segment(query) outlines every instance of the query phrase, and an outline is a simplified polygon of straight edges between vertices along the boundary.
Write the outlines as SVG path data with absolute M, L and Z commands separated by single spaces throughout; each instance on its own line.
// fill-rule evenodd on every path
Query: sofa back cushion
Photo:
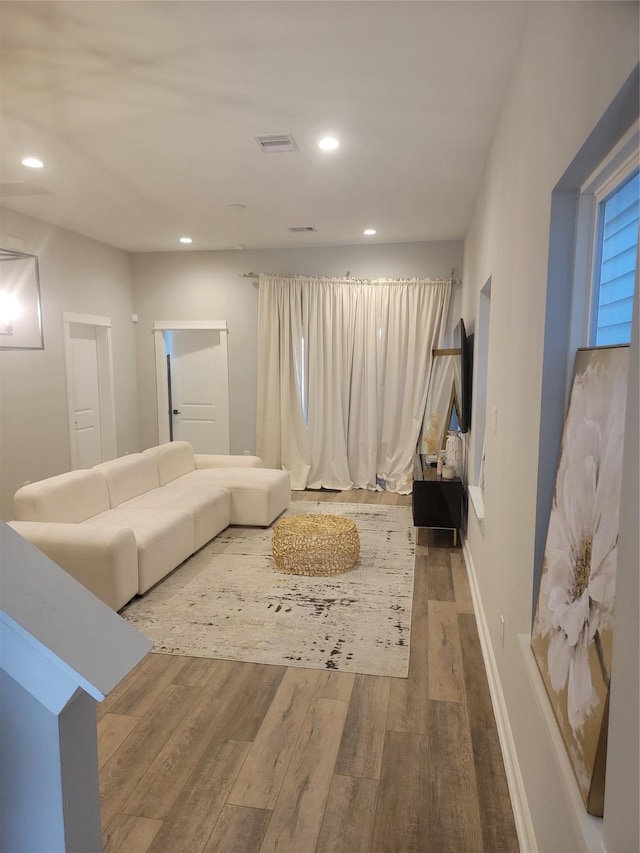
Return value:
M 126 501 L 159 487 L 158 471 L 153 459 L 141 453 L 135 453 L 100 464 L 91 469 L 101 473 L 106 479 L 109 495 L 110 507 L 114 508 Z
M 27 485 L 18 490 L 14 497 L 14 510 L 16 521 L 37 521 L 67 523 L 79 523 L 108 510 L 110 506 L 108 489 L 105 477 L 95 470 L 76 470 Z
M 142 453 L 154 459 L 157 466 L 160 485 L 163 486 L 181 476 L 195 470 L 194 452 L 190 443 L 183 441 L 175 441 L 147 449 Z

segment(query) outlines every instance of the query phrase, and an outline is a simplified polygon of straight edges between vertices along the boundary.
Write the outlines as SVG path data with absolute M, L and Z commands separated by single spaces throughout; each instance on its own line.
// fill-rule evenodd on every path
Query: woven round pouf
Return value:
M 348 571 L 354 567 L 358 559 L 360 550 L 360 541 L 357 527 L 353 521 L 339 516 L 316 513 L 296 515 L 279 521 L 274 527 L 272 539 L 272 549 L 274 558 L 279 568 L 285 572 L 302 575 L 334 575 Z

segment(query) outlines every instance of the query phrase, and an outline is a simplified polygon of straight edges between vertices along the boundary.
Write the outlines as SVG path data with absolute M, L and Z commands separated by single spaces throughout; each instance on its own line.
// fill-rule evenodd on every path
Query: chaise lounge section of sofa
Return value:
M 172 442 L 132 454 L 83 470 L 70 472 L 22 487 L 14 497 L 15 520 L 10 525 L 116 611 L 137 594 L 144 593 L 230 524 L 268 527 L 290 502 L 289 472 L 264 468 L 259 457 L 194 454 L 188 442 Z

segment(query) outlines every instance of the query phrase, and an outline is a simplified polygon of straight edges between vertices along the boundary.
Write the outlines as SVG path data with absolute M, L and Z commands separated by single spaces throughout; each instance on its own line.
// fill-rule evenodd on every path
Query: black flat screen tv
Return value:
M 456 333 L 460 350 L 461 366 L 461 410 L 459 422 L 460 432 L 465 433 L 469 431 L 471 423 L 472 385 L 473 363 L 473 334 L 467 335 L 463 319 L 461 318 L 457 324 Z

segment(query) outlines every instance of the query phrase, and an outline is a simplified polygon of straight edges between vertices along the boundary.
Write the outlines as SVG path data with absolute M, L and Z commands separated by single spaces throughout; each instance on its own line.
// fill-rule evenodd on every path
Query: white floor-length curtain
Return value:
M 305 420 L 302 395 L 305 381 L 303 356 L 302 287 L 288 279 L 260 276 L 258 321 L 257 451 L 267 467 L 288 469 L 293 489 L 304 489 L 308 480 L 310 465 L 310 442 Z
M 257 446 L 265 464 L 290 470 L 293 488 L 386 489 L 405 494 L 410 493 L 413 458 L 421 428 L 432 349 L 439 341 L 447 317 L 451 288 L 451 280 L 381 280 L 363 282 L 349 279 L 292 278 L 260 276 L 258 339 L 258 401 Z

